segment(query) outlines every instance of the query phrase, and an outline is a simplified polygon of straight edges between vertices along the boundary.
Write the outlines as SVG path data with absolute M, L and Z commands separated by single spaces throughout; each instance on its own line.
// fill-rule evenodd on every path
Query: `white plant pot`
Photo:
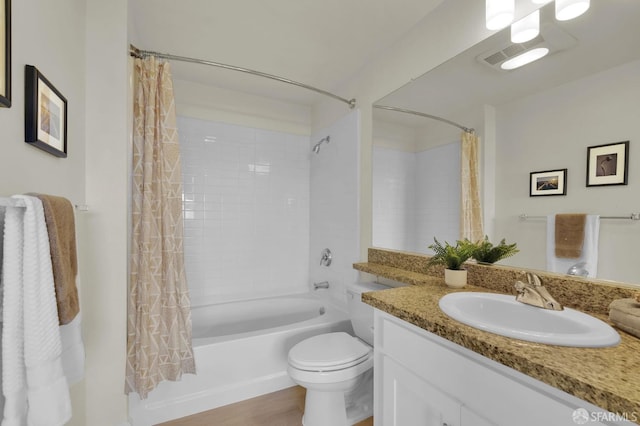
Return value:
M 445 283 L 448 287 L 455 288 L 461 288 L 465 286 L 467 282 L 467 270 L 455 270 L 445 269 Z

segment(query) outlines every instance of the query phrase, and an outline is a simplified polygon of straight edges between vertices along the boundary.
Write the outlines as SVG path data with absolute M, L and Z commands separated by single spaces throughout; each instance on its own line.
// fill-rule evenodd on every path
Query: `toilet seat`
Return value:
M 309 371 L 325 372 L 341 370 L 347 368 L 360 364 L 370 358 L 372 352 L 370 347 L 358 339 L 344 332 L 335 332 L 318 335 L 311 337 L 295 345 L 289 352 L 288 360 L 290 366 L 300 370 Z

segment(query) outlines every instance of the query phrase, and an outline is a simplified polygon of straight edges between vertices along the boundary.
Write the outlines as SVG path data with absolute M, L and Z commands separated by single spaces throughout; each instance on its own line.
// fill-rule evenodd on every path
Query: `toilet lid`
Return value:
M 358 364 L 368 357 L 372 348 L 350 335 L 344 332 L 334 332 L 311 337 L 295 345 L 289 352 L 289 362 L 293 367 L 304 370 L 317 371 L 325 371 L 346 368 L 350 366 Z

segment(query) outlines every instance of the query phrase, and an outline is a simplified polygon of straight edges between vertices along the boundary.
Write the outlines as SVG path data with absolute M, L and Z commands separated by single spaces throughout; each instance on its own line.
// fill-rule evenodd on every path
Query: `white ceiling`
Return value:
M 165 0 L 129 0 L 133 26 L 131 38 L 138 48 L 234 65 L 280 76 L 333 92 L 346 80 L 353 75 L 380 50 L 392 44 L 444 0 Z M 319 96 L 300 88 L 241 73 L 200 65 L 174 61 L 172 65 L 174 79 L 185 80 L 269 97 L 310 106 Z M 346 98 L 352 98 L 350 93 L 335 93 Z
M 556 25 L 575 39 L 575 45 L 567 50 L 559 51 L 521 68 L 511 71 L 499 71 L 479 62 L 476 57 L 481 54 L 509 44 L 509 28 L 503 30 L 378 101 L 379 104 L 401 107 L 450 119 L 468 127 L 480 126 L 482 118 L 482 104 L 497 106 L 533 93 L 560 85 L 640 58 L 640 0 L 608 0 L 604 1 L 592 1 L 590 9 L 583 15 L 571 21 L 553 22 L 553 3 L 544 7 L 542 17 L 551 25 Z M 454 127 L 427 119 L 400 113 L 374 110 L 374 119 L 440 134 L 458 135 L 459 131 Z

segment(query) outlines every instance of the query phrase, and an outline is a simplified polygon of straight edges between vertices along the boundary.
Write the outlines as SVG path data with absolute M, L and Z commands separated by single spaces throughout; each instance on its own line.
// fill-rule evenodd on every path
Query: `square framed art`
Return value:
M 627 185 L 628 173 L 628 161 L 629 141 L 624 141 L 615 143 L 593 146 L 587 148 L 587 167 L 586 186 Z
M 530 196 L 541 196 L 562 195 L 566 195 L 567 168 L 563 169 L 533 172 L 530 173 Z
M 57 157 L 67 157 L 67 99 L 33 66 L 27 65 L 25 71 L 25 141 Z

